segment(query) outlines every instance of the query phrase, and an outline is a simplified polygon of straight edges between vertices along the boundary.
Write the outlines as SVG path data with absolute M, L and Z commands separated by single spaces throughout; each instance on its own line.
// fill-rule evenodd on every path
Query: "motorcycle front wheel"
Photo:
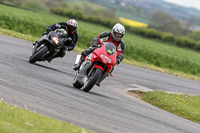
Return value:
M 44 46 L 38 49 L 29 59 L 29 63 L 34 63 L 40 59 L 41 59 L 44 54 L 48 51 L 48 49 L 46 45 L 44 45 Z
M 97 81 L 101 76 L 103 72 L 101 69 L 97 68 L 95 68 L 95 70 L 94 68 L 90 77 L 88 77 L 88 78 L 84 85 L 82 89 L 84 90 L 82 91 L 89 92 L 96 83 Z

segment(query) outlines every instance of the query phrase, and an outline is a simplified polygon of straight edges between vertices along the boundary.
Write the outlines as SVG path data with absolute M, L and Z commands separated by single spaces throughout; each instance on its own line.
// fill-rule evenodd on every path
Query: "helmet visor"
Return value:
M 124 34 L 122 34 L 115 32 L 114 35 L 118 38 L 122 38 Z

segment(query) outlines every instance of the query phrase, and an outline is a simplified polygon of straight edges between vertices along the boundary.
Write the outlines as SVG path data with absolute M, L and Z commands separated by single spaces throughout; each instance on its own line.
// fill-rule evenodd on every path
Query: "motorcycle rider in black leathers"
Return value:
M 57 29 L 66 29 L 66 30 L 68 34 L 68 41 L 65 42 L 65 46 L 60 50 L 58 54 L 53 57 L 54 58 L 59 57 L 63 58 L 65 56 L 66 52 L 67 51 L 65 50 L 70 51 L 74 49 L 76 44 L 78 40 L 78 34 L 76 30 L 78 26 L 78 24 L 76 20 L 72 19 L 71 19 L 67 21 L 67 24 L 66 22 L 62 22 L 51 25 L 47 28 L 46 32 L 43 33 L 43 36 L 47 34 L 52 31 L 56 30 Z M 33 45 L 34 47 L 36 43 L 41 43 L 42 39 L 40 39 L 40 40 L 33 43 Z M 51 62 L 52 59 L 47 60 L 50 62 Z
M 92 46 L 82 52 L 81 55 L 82 55 L 80 59 L 78 64 L 76 64 L 73 66 L 73 70 L 75 70 L 75 71 L 79 69 L 86 56 L 93 52 L 94 50 L 98 48 L 99 44 L 100 46 L 102 42 L 111 42 L 115 45 L 117 49 L 116 48 L 117 54 L 117 64 L 118 64 L 123 60 L 124 56 L 125 47 L 125 43 L 122 39 L 125 33 L 125 29 L 124 26 L 119 23 L 118 23 L 114 25 L 112 29 L 112 32 L 107 32 L 109 31 L 104 32 L 99 35 L 98 36 L 98 37 L 93 39 L 92 42 Z

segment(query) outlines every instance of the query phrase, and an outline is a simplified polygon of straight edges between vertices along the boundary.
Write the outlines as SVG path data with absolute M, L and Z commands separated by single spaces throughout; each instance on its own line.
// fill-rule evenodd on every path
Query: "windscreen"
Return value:
M 112 55 L 116 53 L 116 48 L 114 44 L 110 42 L 105 42 L 105 44 L 106 50 L 109 55 Z

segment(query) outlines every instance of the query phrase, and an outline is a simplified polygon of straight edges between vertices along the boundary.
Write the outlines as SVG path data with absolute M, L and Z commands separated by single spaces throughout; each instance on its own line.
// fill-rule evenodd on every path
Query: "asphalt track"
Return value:
M 53 60 L 51 63 L 45 62 L 39 62 L 35 64 L 28 63 L 28 59 L 31 53 L 31 42 L 1 35 L 0 36 L 0 98 L 9 103 L 23 108 L 27 108 L 32 111 L 60 120 L 71 123 L 78 126 L 100 133 L 200 133 L 200 124 L 195 123 L 172 114 L 152 106 L 134 98 L 126 94 L 126 89 L 133 88 L 137 85 L 143 86 L 155 90 L 159 90 L 191 94 L 200 94 L 200 83 L 191 80 L 185 79 L 162 73 L 125 64 L 121 64 L 115 68 L 113 73 L 114 77 L 113 78 L 109 77 L 103 82 L 100 87 L 95 86 L 89 93 L 84 92 L 78 89 L 73 88 L 72 83 L 75 73 L 71 70 L 77 53 L 73 52 L 67 52 L 66 56 L 62 59 L 61 58 Z

